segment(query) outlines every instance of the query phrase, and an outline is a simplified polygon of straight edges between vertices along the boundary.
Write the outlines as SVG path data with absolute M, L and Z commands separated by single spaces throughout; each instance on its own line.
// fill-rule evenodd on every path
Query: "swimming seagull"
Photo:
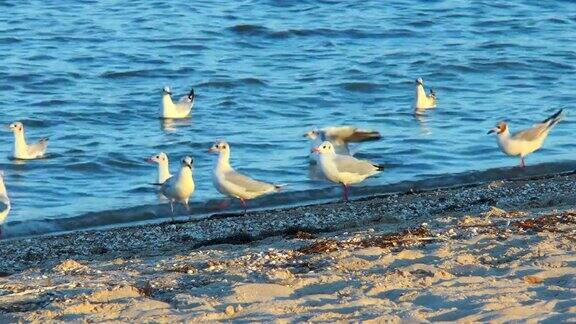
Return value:
M 4 182 L 4 175 L 3 171 L 0 171 L 0 236 L 1 238 L 2 230 L 2 226 L 6 219 L 9 213 L 11 208 L 10 201 L 7 194 L 6 188 Z
M 363 129 L 351 126 L 332 126 L 324 128 L 311 130 L 304 134 L 304 136 L 312 140 L 312 148 L 316 147 L 325 141 L 329 141 L 332 143 L 336 153 L 346 155 L 351 155 L 348 143 L 356 143 L 379 140 L 381 137 L 380 133 L 376 131 Z M 312 153 L 310 156 L 311 161 L 317 161 L 318 155 Z
M 163 87 L 162 104 L 162 108 L 161 117 L 169 119 L 177 119 L 184 118 L 188 117 L 194 104 L 195 94 L 193 89 L 191 89 L 187 96 L 182 97 L 177 103 L 173 103 L 171 96 L 172 94 L 171 89 L 167 86 Z
M 343 195 L 344 201 L 348 201 L 349 195 L 348 196 L 349 186 L 363 181 L 368 177 L 375 175 L 381 172 L 384 168 L 383 166 L 377 165 L 367 161 L 358 159 L 348 155 L 342 155 L 335 152 L 334 147 L 329 141 L 325 141 L 311 151 L 315 153 L 319 154 L 319 164 L 326 178 L 333 182 L 341 184 L 343 187 Z
M 158 182 L 154 184 L 162 185 L 160 184 L 162 184 L 173 175 L 170 174 L 169 165 L 169 161 L 167 155 L 163 152 L 161 152 L 147 159 L 147 162 L 152 163 L 157 163 L 158 165 Z
M 14 134 L 15 139 L 13 157 L 17 159 L 27 160 L 32 159 L 36 159 L 44 157 L 48 144 L 49 139 L 46 137 L 41 139 L 36 143 L 28 145 L 26 142 L 24 134 L 24 125 L 20 122 L 15 122 L 9 125 L 9 127 Z
M 214 185 L 219 192 L 230 197 L 239 199 L 242 206 L 245 212 L 247 207 L 246 200 L 253 199 L 266 194 L 278 191 L 284 186 L 267 183 L 253 179 L 237 172 L 232 168 L 229 161 L 230 157 L 230 145 L 225 141 L 217 141 L 209 150 L 210 153 L 219 153 L 219 157 L 213 172 L 213 181 Z
M 170 205 L 172 213 L 174 213 L 173 204 L 175 202 L 179 202 L 184 204 L 187 210 L 189 210 L 188 202 L 195 189 L 192 171 L 192 167 L 193 161 L 192 157 L 186 156 L 182 161 L 181 168 L 178 174 L 169 178 L 169 179 L 162 184 L 161 191 L 164 196 L 170 200 Z
M 525 157 L 531 153 L 539 149 L 543 144 L 550 130 L 561 120 L 563 109 L 560 110 L 548 118 L 530 128 L 518 132 L 511 135 L 508 125 L 504 122 L 500 122 L 492 129 L 487 134 L 495 133 L 497 138 L 498 145 L 503 152 L 510 156 L 520 156 L 521 160 L 520 167 L 525 167 Z
M 431 108 L 435 108 L 437 103 L 437 99 L 436 94 L 432 88 L 429 93 L 430 94 L 426 94 L 424 87 L 423 78 L 419 78 L 415 80 L 416 88 L 416 94 L 414 104 L 414 110 L 422 110 Z

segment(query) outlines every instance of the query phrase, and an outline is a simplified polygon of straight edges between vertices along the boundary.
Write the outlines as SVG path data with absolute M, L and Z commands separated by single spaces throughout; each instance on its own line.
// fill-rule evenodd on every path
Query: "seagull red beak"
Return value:
M 311 148 L 311 153 L 318 153 L 316 154 L 320 153 L 319 149 L 317 148 L 313 148 L 312 150 Z

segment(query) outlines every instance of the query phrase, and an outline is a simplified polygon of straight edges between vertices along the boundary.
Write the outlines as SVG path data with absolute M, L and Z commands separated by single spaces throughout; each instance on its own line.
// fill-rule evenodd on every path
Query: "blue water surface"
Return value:
M 363 185 L 391 183 L 441 174 L 513 165 L 520 161 L 504 156 L 486 131 L 502 118 L 509 121 L 513 131 L 540 121 L 562 106 L 568 109 L 568 117 L 553 130 L 544 148 L 528 158 L 527 164 L 575 159 L 574 123 L 569 113 L 574 110 L 576 81 L 576 3 L 569 1 L 226 1 L 4 1 L 0 2 L 0 123 L 23 121 L 29 141 L 50 136 L 49 158 L 21 163 L 10 160 L 13 138 L 9 131 L 0 133 L 0 168 L 6 171 L 6 182 L 13 205 L 10 220 L 50 219 L 159 202 L 153 183 L 156 169 L 143 160 L 159 151 L 168 152 L 174 170 L 183 155 L 195 156 L 196 202 L 219 197 L 211 182 L 211 170 L 217 158 L 206 151 L 217 138 L 231 142 L 233 166 L 259 179 L 288 184 L 287 191 L 301 191 L 333 185 L 310 177 L 307 157 L 310 146 L 302 136 L 310 128 L 348 123 L 382 132 L 383 140 L 357 146 L 358 156 L 386 165 L 386 172 Z M 162 86 L 170 85 L 179 97 L 193 87 L 198 95 L 191 120 L 165 123 L 158 118 Z M 415 119 L 412 113 L 413 80 L 420 76 L 439 93 L 439 108 Z

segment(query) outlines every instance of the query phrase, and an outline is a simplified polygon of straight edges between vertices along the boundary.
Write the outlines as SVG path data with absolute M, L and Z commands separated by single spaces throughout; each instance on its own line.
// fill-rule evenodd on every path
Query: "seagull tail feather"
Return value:
M 551 128 L 561 121 L 562 117 L 562 113 L 564 109 L 562 108 L 554 114 L 542 122 L 544 123 L 548 123 L 548 124 L 547 128 Z
M 288 185 L 286 184 L 274 184 L 274 187 L 276 191 L 278 191 L 282 189 L 284 187 Z

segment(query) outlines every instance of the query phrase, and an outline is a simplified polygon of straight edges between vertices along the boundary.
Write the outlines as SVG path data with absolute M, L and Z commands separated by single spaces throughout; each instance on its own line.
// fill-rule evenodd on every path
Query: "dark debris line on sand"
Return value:
M 529 180 L 501 181 L 480 185 L 449 189 L 443 189 L 413 194 L 395 194 L 352 202 L 348 204 L 336 203 L 257 212 L 238 217 L 208 219 L 194 223 L 149 225 L 103 230 L 95 230 L 30 238 L 17 239 L 0 242 L 4 257 L 0 259 L 0 272 L 13 273 L 33 267 L 52 265 L 69 258 L 78 260 L 109 259 L 123 257 L 170 256 L 211 244 L 231 243 L 242 244 L 272 236 L 300 232 L 315 233 L 344 230 L 377 224 L 386 226 L 382 233 L 401 232 L 403 228 L 418 227 L 421 223 L 445 214 L 462 215 L 466 213 L 481 213 L 495 206 L 509 210 L 548 208 L 555 206 L 560 208 L 573 206 L 576 199 L 576 175 L 563 175 Z M 408 244 L 393 236 L 398 234 L 383 234 L 378 241 L 366 241 L 354 244 L 362 245 L 377 244 Z M 415 230 L 411 235 L 418 237 Z M 429 234 L 423 233 L 421 238 Z

